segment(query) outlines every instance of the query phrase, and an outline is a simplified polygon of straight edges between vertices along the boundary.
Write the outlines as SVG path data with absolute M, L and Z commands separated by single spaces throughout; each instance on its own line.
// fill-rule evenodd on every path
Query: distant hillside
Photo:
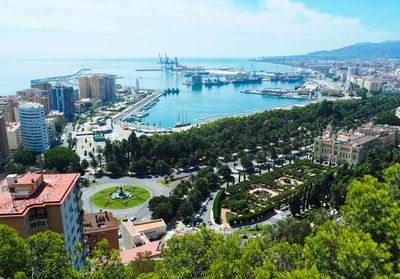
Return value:
M 325 50 L 313 52 L 303 55 L 287 56 L 273 57 L 263 58 L 270 59 L 281 59 L 285 58 L 294 59 L 366 59 L 377 58 L 396 59 L 400 59 L 400 41 L 384 41 L 386 42 L 377 43 L 365 42 L 352 45 L 328 51 L 329 50 Z

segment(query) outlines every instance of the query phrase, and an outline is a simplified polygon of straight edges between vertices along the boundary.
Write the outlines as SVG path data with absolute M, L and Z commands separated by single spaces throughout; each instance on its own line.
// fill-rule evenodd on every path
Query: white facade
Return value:
M 49 143 L 48 134 L 45 116 L 45 111 L 44 106 L 38 103 L 21 103 L 18 109 L 19 119 L 21 124 L 22 136 L 24 147 L 32 151 L 41 153 L 49 149 Z
M 77 183 L 65 199 L 65 201 L 61 207 L 61 217 L 63 228 L 64 236 L 67 252 L 73 250 L 76 242 L 80 242 L 83 248 L 84 243 L 82 220 L 83 216 L 83 212 L 81 208 L 82 207 L 81 194 L 79 183 Z M 80 267 L 83 263 L 83 258 L 81 254 L 76 265 Z

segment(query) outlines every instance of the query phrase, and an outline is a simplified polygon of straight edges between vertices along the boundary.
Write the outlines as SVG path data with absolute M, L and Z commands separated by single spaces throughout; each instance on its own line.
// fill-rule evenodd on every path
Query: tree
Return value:
M 148 204 L 149 210 L 150 210 L 152 215 L 152 219 L 156 219 L 161 218 L 167 223 L 173 218 L 174 214 L 174 209 L 172 205 L 171 201 L 168 197 L 164 196 L 156 196 L 149 200 L 149 206 Z
M 132 162 L 130 166 L 129 170 L 139 176 L 147 174 L 148 170 L 147 163 L 146 159 L 143 157 L 142 156 L 139 160 L 135 161 Z
M 87 160 L 85 159 L 84 158 L 81 162 L 81 166 L 85 171 L 89 166 L 89 164 Z
M 351 224 L 355 228 L 371 235 L 373 240 L 379 243 L 384 243 L 390 248 L 392 252 L 396 252 L 400 251 L 400 239 L 399 235 L 400 227 L 400 209 L 398 205 L 398 201 L 393 194 L 391 182 L 396 180 L 392 174 L 396 175 L 392 170 L 399 170 L 400 166 L 396 165 L 388 169 L 385 175 L 386 182 L 380 182 L 375 178 L 371 176 L 365 176 L 360 180 L 355 180 L 350 184 L 345 206 L 343 208 L 344 219 Z M 397 181 L 395 186 L 398 189 Z
M 241 157 L 241 164 L 244 169 L 244 170 L 249 171 L 252 167 L 253 169 L 253 165 L 252 158 L 250 155 L 243 155 L 245 156 Z
M 218 169 L 218 175 L 222 176 L 223 177 L 225 181 L 230 181 L 232 177 L 232 175 L 231 177 L 232 172 L 229 166 L 225 165 L 221 165 Z
M 69 278 L 72 273 L 73 275 L 73 269 L 71 264 L 68 259 L 63 235 L 47 230 L 49 231 L 40 232 L 29 236 L 26 242 L 29 248 L 28 265 L 29 263 L 29 272 L 30 276 L 34 275 L 34 278 Z
M 118 176 L 122 174 L 124 172 L 118 163 L 119 162 L 113 161 L 107 161 L 107 167 L 106 165 L 107 171 L 109 171 L 110 172 L 112 176 Z
M 305 251 L 306 266 L 311 267 L 316 266 L 318 270 L 334 278 L 347 278 L 351 273 L 351 278 L 377 278 L 389 275 L 393 266 L 386 261 L 390 258 L 390 254 L 382 247 L 372 240 L 370 235 L 362 232 L 349 229 L 334 222 L 328 222 L 316 230 L 316 235 L 306 240 Z
M 156 271 L 159 276 L 165 279 L 174 278 L 178 279 L 191 278 L 201 278 L 207 271 L 218 255 L 218 254 L 214 252 L 217 245 L 221 243 L 223 236 L 210 230 L 202 229 L 200 233 L 192 234 L 188 234 L 182 237 L 176 237 L 171 239 L 168 243 L 168 245 L 163 252 L 163 259 L 156 267 Z
M 0 224 L 0 276 L 3 276 L 5 278 L 13 277 L 15 273 L 19 271 L 23 272 L 28 270 L 28 264 L 29 250 L 23 239 L 19 237 L 17 231 L 5 225 Z
M 86 262 L 86 267 L 85 274 L 84 278 L 95 279 L 104 279 L 113 278 L 117 279 L 122 278 L 133 278 L 133 273 L 132 269 L 130 265 L 122 265 L 121 262 L 119 250 L 115 249 L 109 249 L 107 240 L 104 239 L 97 243 L 95 249 L 91 253 L 90 258 Z
M 171 166 L 163 160 L 158 160 L 155 165 L 155 171 L 160 175 L 169 175 L 171 172 Z
M 311 232 L 311 228 L 309 222 L 306 220 L 297 220 L 290 217 L 286 219 L 278 222 L 278 225 L 275 231 L 276 238 L 280 240 L 284 240 L 291 244 L 304 244 L 305 239 Z
M 26 166 L 34 165 L 36 161 L 36 154 L 29 150 L 24 148 L 21 148 L 17 150 L 13 156 L 14 162 L 21 165 Z
M 94 157 L 93 157 L 90 162 L 90 164 L 94 171 L 95 169 L 96 171 L 97 166 L 98 168 L 98 163 Z
M 45 167 L 48 168 L 56 168 L 58 172 L 62 173 L 63 172 L 67 172 L 70 168 L 71 166 L 74 162 L 79 164 L 80 160 L 79 156 L 72 150 L 68 148 L 64 147 L 56 147 L 46 151 L 44 154 L 45 162 Z

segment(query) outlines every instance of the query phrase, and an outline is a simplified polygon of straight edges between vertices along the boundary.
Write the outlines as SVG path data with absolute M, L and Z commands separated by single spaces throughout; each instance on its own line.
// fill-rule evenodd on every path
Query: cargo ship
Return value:
M 236 78 L 231 81 L 234 84 L 243 84 L 258 83 L 262 83 L 263 79 L 260 77 L 253 77 L 251 78 Z

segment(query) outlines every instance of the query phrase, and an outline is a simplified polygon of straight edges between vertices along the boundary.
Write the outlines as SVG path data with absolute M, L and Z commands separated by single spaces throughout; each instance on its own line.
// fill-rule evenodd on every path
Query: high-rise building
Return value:
M 43 82 L 43 83 L 32 84 L 31 87 L 32 88 L 36 88 L 42 90 L 44 90 L 48 92 L 49 100 L 49 107 L 51 108 L 53 103 L 52 100 L 52 95 L 51 97 L 52 89 L 52 84 L 51 84 L 47 82 Z
M 0 96 L 0 110 L 2 110 L 4 114 L 5 122 L 15 122 L 16 120 L 14 112 L 14 108 L 17 108 L 18 106 L 18 101 L 16 96 Z
M 74 247 L 75 242 L 79 242 L 83 247 L 83 214 L 79 179 L 80 173 L 56 174 L 27 173 L 21 176 L 15 175 L 10 175 L 5 179 L 0 182 L 0 198 L 1 202 L 0 211 L 0 223 L 5 224 L 15 229 L 21 237 L 25 238 L 37 232 L 48 230 L 63 234 L 68 252 Z M 82 264 L 82 255 L 78 255 L 78 265 Z
M 8 144 L 10 152 L 10 153 L 14 153 L 17 150 L 23 145 L 21 131 L 20 123 L 18 122 L 6 122 L 6 128 Z
M 43 105 L 44 107 L 45 112 L 46 116 L 47 114 L 50 110 L 51 106 L 50 105 L 50 98 L 49 93 L 48 91 L 35 88 L 27 88 L 29 89 L 25 89 L 17 91 L 16 94 L 18 98 L 19 101 L 28 102 L 38 103 Z
M 81 77 L 79 80 L 79 87 L 80 99 L 84 99 L 91 98 L 91 92 L 90 77 Z
M 52 108 L 53 110 L 57 110 L 64 113 L 64 118 L 67 120 L 71 121 L 73 118 L 75 111 L 75 107 L 74 102 L 75 104 L 74 92 L 73 87 L 68 87 L 61 84 L 58 84 L 52 88 L 52 102 L 53 100 Z
M 79 79 L 80 99 L 90 98 L 92 99 L 106 101 L 115 99 L 116 94 L 115 77 L 114 75 L 108 75 L 98 74 L 88 77 L 82 77 Z
M 46 118 L 46 123 L 48 135 L 48 138 L 50 147 L 53 147 L 56 143 L 56 139 L 57 135 L 55 122 L 57 121 L 53 118 Z
M 7 137 L 7 133 L 5 120 L 4 115 L 2 111 L 0 111 L 0 163 L 8 162 L 10 157 L 8 141 Z
M 20 123 L 21 124 L 22 136 L 24 147 L 32 151 L 41 153 L 49 149 L 49 142 L 45 114 L 44 106 L 40 104 L 36 103 L 32 103 L 21 103 L 19 106 L 18 111 Z

